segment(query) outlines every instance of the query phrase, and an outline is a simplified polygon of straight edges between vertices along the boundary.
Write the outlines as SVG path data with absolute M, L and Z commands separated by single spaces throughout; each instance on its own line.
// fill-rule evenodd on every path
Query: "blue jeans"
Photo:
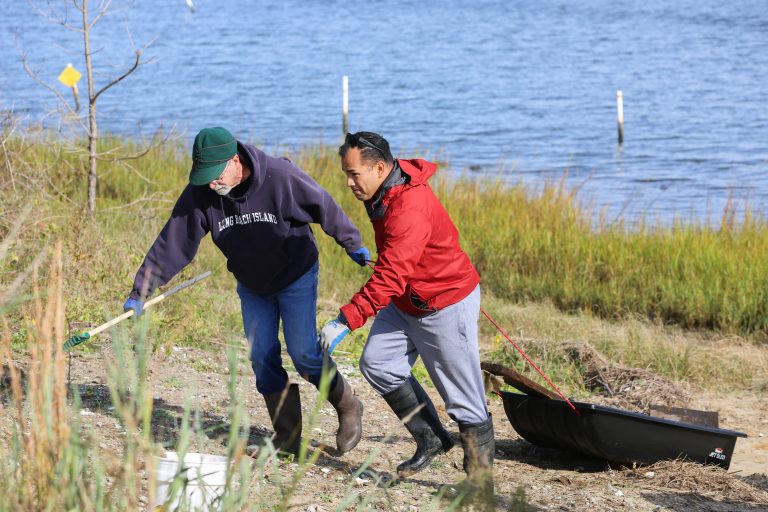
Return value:
M 316 322 L 316 311 L 319 264 L 316 262 L 310 270 L 285 288 L 271 295 L 258 295 L 241 283 L 237 282 L 237 291 L 241 301 L 241 308 L 245 333 L 250 345 L 250 359 L 256 379 L 256 387 L 261 394 L 266 395 L 282 391 L 288 385 L 288 374 L 282 366 L 281 347 L 278 335 L 279 325 L 281 318 L 287 351 L 298 373 L 315 386 L 319 386 L 323 368 L 323 352 L 318 342 Z M 329 358 L 329 368 L 335 366 Z

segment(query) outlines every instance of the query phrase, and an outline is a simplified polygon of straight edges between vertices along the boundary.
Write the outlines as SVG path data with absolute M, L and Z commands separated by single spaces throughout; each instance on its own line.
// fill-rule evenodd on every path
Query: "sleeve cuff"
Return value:
M 337 321 L 338 321 L 347 327 L 349 327 L 349 324 L 343 312 L 341 311 L 340 311 L 338 316 L 337 317 Z
M 340 315 L 343 315 L 344 319 L 344 323 L 353 331 L 358 328 L 362 326 L 365 322 L 366 318 L 362 318 L 358 312 L 353 304 L 348 304 L 341 308 Z

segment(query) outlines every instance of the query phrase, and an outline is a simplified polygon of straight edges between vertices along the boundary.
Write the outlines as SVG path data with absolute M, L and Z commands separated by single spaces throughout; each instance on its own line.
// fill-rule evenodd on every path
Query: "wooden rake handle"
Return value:
M 64 343 L 64 349 L 70 349 L 82 343 L 88 339 L 134 315 L 135 310 L 129 310 L 122 314 L 87 332 L 79 334 L 73 336 Z M 144 309 L 148 308 L 174 294 L 205 279 L 211 275 L 211 271 L 207 271 L 191 279 L 186 281 L 163 293 L 149 300 L 144 303 Z

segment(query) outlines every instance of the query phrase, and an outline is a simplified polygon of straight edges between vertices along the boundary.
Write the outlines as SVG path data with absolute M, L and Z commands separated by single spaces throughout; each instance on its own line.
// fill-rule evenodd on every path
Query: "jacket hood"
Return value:
M 437 164 L 421 159 L 398 159 L 397 161 L 403 172 L 410 177 L 409 183 L 412 185 L 417 185 L 425 183 L 437 170 Z
M 252 194 L 261 187 L 264 181 L 267 167 L 266 154 L 254 146 L 249 144 L 244 144 L 239 141 L 237 143 L 238 153 L 243 157 L 247 158 L 252 172 L 249 185 L 246 191 L 237 196 L 230 194 L 224 197 L 234 202 L 240 202 L 244 201 Z

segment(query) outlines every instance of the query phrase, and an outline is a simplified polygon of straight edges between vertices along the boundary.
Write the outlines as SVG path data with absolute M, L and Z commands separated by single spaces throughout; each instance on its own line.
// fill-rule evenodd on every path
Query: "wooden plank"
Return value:
M 719 428 L 719 414 L 715 411 L 703 411 L 699 410 L 651 404 L 649 407 L 649 414 L 652 416 L 710 427 Z
M 557 394 L 545 388 L 534 381 L 520 374 L 514 370 L 497 363 L 481 362 L 481 369 L 491 374 L 501 376 L 505 383 L 531 396 L 541 397 L 555 399 L 560 399 Z

